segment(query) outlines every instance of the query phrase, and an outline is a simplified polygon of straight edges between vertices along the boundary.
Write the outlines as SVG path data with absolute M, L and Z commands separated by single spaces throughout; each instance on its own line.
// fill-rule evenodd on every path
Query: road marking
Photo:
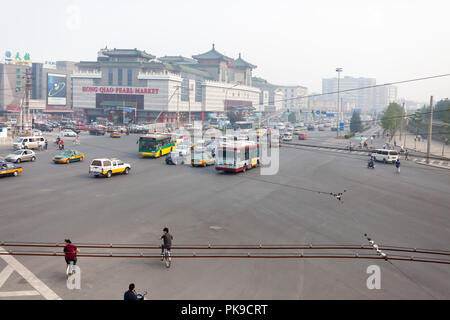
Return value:
M 62 300 L 59 296 L 48 287 L 30 271 L 11 255 L 4 255 L 0 255 L 0 256 L 8 265 L 12 269 L 17 272 L 40 294 L 47 300 Z M 7 251 L 0 247 L 0 253 L 7 253 Z M 9 273 L 9 268 L 5 271 L 6 267 L 2 272 L 2 276 L 4 272 L 5 274 Z
M 4 292 L 0 292 L 0 297 L 10 297 L 27 296 L 33 296 L 40 295 L 39 291 L 31 290 L 29 291 L 16 291 Z
M 14 269 L 8 265 L 2 270 L 2 272 L 0 274 L 0 287 L 4 286 L 3 285 L 9 277 L 14 271 Z

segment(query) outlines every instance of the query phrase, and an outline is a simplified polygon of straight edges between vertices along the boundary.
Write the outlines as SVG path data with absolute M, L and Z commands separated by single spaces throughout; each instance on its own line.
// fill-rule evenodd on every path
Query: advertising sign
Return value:
M 344 131 L 344 122 L 340 122 L 340 126 L 339 129 L 340 131 Z
M 54 106 L 66 106 L 66 97 L 67 93 L 66 82 L 66 75 L 47 73 L 47 105 Z

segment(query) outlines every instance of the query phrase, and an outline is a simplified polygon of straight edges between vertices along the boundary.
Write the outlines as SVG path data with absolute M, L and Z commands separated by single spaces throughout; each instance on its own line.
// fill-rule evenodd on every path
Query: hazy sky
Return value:
M 97 51 L 106 45 L 110 48 L 138 48 L 157 56 L 170 55 L 192 56 L 209 50 L 214 42 L 218 51 L 236 59 L 240 51 L 244 59 L 258 66 L 253 75 L 265 78 L 271 82 L 284 85 L 297 84 L 308 87 L 310 92 L 321 92 L 321 79 L 336 76 L 335 67 L 342 67 L 344 71 L 342 76 L 369 77 L 377 78 L 377 84 L 419 77 L 450 73 L 450 0 L 381 0 L 373 1 L 355 0 L 265 1 L 235 0 L 125 1 L 112 0 L 106 1 L 93 0 L 87 1 L 22 1 L 1 2 L 2 17 L 0 21 L 0 54 L 2 60 L 5 51 L 10 50 L 13 54 L 29 52 L 33 61 L 58 60 L 95 60 Z M 431 94 L 437 99 L 450 97 L 450 77 L 399 86 L 399 97 L 421 101 L 428 101 Z

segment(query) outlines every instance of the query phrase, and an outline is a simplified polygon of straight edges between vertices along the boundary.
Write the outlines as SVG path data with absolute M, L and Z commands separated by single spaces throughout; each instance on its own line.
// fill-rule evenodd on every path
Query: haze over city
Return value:
M 289 1 L 230 1 L 225 4 L 218 1 L 167 1 L 161 2 L 139 1 L 116 2 L 106 1 L 38 1 L 5 2 L 2 6 L 2 10 L 16 13 L 3 16 L 0 22 L 1 31 L 0 51 L 3 57 L 5 51 L 29 53 L 33 62 L 64 60 L 74 61 L 95 60 L 99 48 L 136 48 L 150 53 L 158 57 L 166 55 L 180 55 L 189 57 L 209 50 L 214 42 L 217 51 L 235 58 L 240 52 L 245 60 L 257 65 L 253 75 L 281 85 L 300 85 L 308 87 L 309 93 L 321 92 L 322 78 L 336 77 L 335 67 L 343 67 L 343 76 L 376 78 L 378 84 L 441 74 L 450 73 L 450 42 L 443 39 L 449 39 L 450 29 L 447 18 L 450 6 L 448 1 Z M 450 77 L 398 85 L 398 97 L 427 103 L 431 94 L 437 99 L 447 98 L 450 85 Z

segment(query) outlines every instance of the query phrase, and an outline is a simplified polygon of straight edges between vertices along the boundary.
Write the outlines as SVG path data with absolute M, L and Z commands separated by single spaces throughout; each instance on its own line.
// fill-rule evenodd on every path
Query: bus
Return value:
M 144 157 L 148 157 L 157 158 L 170 153 L 175 148 L 177 143 L 171 137 L 171 135 L 163 134 L 151 134 L 153 135 L 141 136 L 139 139 L 139 147 L 138 151 L 140 156 Z
M 216 170 L 228 172 L 244 172 L 248 169 L 260 166 L 260 144 L 253 141 L 232 140 L 223 142 L 217 147 L 216 158 Z
M 253 127 L 253 122 L 247 121 L 236 121 L 233 125 L 233 127 L 235 130 L 240 129 L 252 129 Z

